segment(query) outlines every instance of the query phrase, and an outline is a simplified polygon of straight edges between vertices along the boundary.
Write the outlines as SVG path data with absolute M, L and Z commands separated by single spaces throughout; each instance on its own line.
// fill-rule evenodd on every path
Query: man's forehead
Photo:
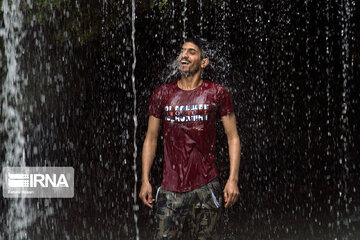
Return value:
M 182 45 L 182 49 L 187 49 L 192 50 L 190 49 L 197 51 L 201 52 L 199 51 L 201 51 L 199 47 L 195 44 L 191 42 L 186 42 Z

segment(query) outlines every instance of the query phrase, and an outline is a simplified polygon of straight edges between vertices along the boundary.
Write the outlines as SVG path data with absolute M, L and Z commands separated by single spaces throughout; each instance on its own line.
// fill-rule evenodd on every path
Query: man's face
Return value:
M 182 47 L 179 55 L 178 58 L 179 69 L 182 74 L 188 75 L 193 75 L 199 71 L 200 71 L 200 69 L 205 67 L 206 65 L 203 66 L 202 61 L 201 55 L 201 51 L 198 47 L 198 46 L 191 42 L 185 42 Z

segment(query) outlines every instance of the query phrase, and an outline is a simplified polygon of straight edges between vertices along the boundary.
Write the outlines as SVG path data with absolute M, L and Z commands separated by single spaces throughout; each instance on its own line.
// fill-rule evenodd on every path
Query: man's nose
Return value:
M 181 55 L 181 57 L 189 58 L 188 57 L 188 52 L 187 51 L 183 51 Z

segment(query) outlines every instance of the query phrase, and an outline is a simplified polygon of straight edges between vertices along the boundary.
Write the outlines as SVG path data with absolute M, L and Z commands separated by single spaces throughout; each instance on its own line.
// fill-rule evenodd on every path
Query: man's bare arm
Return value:
M 160 119 L 157 118 L 150 115 L 148 123 L 148 128 L 144 142 L 143 146 L 142 155 L 142 184 L 139 196 L 147 206 L 152 207 L 152 203 L 154 200 L 152 196 L 152 188 L 150 183 L 149 178 L 151 167 L 153 163 L 156 151 L 158 135 L 160 127 Z
M 229 155 L 230 161 L 230 169 L 229 178 L 225 186 L 224 191 L 225 206 L 226 208 L 230 206 L 235 203 L 238 199 L 239 192 L 238 185 L 238 180 L 240 161 L 240 141 L 237 130 L 236 123 L 236 118 L 234 113 L 221 117 L 222 121 L 226 135 L 227 135 Z

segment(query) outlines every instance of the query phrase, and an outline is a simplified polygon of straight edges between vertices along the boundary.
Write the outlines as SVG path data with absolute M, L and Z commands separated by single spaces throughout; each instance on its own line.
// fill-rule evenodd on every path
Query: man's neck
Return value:
M 201 76 L 200 74 L 196 74 L 192 76 L 186 76 L 182 75 L 180 80 L 177 83 L 178 87 L 183 90 L 191 90 L 195 89 L 201 85 L 203 81 L 200 76 Z

